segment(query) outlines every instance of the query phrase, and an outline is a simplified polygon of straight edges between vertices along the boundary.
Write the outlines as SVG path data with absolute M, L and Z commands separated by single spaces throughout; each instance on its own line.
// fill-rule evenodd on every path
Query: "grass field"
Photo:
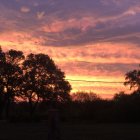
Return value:
M 79 123 L 63 123 L 61 126 L 61 136 L 62 140 L 140 140 L 140 124 L 97 124 L 83 123 L 77 124 Z M 33 123 L 25 124 L 21 123 L 13 124 L 15 123 L 0 122 L 0 140 L 47 140 L 47 124 L 45 123 Z

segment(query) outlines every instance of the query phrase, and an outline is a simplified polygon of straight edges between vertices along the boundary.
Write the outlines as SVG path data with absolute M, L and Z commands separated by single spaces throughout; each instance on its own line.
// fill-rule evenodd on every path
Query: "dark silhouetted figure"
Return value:
M 60 124 L 59 111 L 56 106 L 56 103 L 54 102 L 53 101 L 50 105 L 50 107 L 48 111 L 48 139 L 46 140 L 60 140 Z

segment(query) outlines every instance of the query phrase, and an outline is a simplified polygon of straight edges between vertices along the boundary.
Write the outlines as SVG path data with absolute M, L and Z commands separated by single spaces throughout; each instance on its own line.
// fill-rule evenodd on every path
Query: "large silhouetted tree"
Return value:
M 1 48 L 0 49 L 0 89 L 1 95 L 0 95 L 2 106 L 5 107 L 6 115 L 7 118 L 9 115 L 9 108 L 12 101 L 14 101 L 14 99 L 16 95 L 19 90 L 20 86 L 22 82 L 21 78 L 22 76 L 22 71 L 18 64 L 19 61 L 24 58 L 22 52 L 18 52 L 18 51 L 11 50 L 5 53 L 3 52 Z
M 9 114 L 9 109 L 11 102 L 15 101 L 16 98 L 21 99 L 19 100 L 23 99 L 29 103 L 30 113 L 32 117 L 32 115 L 39 101 L 51 101 L 49 100 L 58 101 L 65 101 L 69 99 L 69 93 L 71 89 L 69 82 L 65 80 L 65 74 L 56 66 L 54 62 L 48 55 L 42 54 L 30 54 L 25 57 L 22 51 L 10 50 L 4 53 L 0 47 L 0 109 L 2 110 L 3 107 L 5 107 L 6 114 L 7 118 Z M 1 111 L 0 111 L 1 114 L 3 112 Z
M 5 55 L 5 54 L 2 50 L 0 46 L 0 117 L 3 117 L 1 116 L 4 108 L 4 93 L 3 95 L 4 90 L 3 79 L 4 67 L 6 62 Z
M 140 92 L 140 69 L 138 69 L 136 70 L 131 71 L 127 73 L 126 72 L 124 85 L 129 85 L 131 90 L 133 88 L 136 90 L 139 92 Z M 139 66 L 140 68 L 140 65 Z
M 56 66 L 54 62 L 48 55 L 42 54 L 29 54 L 23 63 L 23 67 L 22 67 L 24 75 L 22 88 L 22 92 L 21 97 L 28 101 L 30 109 L 30 115 L 32 116 L 37 105 L 40 100 L 47 101 L 51 100 L 60 101 L 64 101 L 68 99 L 69 97 L 69 93 L 71 89 L 71 87 L 68 81 L 65 80 L 65 76 L 63 72 Z

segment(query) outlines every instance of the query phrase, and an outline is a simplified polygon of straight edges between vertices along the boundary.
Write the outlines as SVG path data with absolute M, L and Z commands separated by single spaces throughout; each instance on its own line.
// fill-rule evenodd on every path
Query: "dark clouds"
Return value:
M 140 1 L 138 0 L 104 0 L 70 0 L 72 1 L 66 0 L 33 0 L 27 1 L 29 0 L 1 0 L 0 5 L 0 13 L 1 23 L 4 22 L 9 23 L 9 26 L 7 28 L 7 24 L 1 24 L 0 31 L 6 30 L 6 28 L 13 30 L 25 32 L 38 39 L 38 43 L 41 45 L 52 46 L 62 46 L 81 45 L 89 43 L 108 42 L 114 42 L 118 40 L 118 38 L 123 42 L 130 42 L 139 44 L 139 36 L 134 33 L 139 33 L 140 29 Z M 46 30 L 44 30 L 43 26 L 47 26 L 49 28 Z M 60 23 L 55 25 L 55 23 L 58 22 Z M 127 34 L 130 37 L 126 37 Z M 55 29 L 60 28 L 57 30 Z
M 70 66 L 72 67 L 69 69 L 67 69 L 66 73 L 72 74 L 77 73 L 80 75 L 81 75 L 85 74 L 83 75 L 93 76 L 91 75 L 98 76 L 114 76 L 114 74 L 115 74 L 119 75 L 123 73 L 125 74 L 126 72 L 138 67 L 138 63 L 130 64 L 132 63 L 128 64 L 130 63 L 126 64 L 124 64 L 117 62 L 119 63 L 95 63 L 83 61 L 79 61 L 75 62 L 71 62 L 64 64 L 61 65 L 62 68 L 65 69 L 69 67 Z

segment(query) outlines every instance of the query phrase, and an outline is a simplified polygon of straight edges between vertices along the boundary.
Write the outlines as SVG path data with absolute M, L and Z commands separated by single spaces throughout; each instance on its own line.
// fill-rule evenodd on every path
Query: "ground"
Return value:
M 62 140 L 140 140 L 140 124 L 103 124 L 83 123 L 62 123 L 61 126 L 61 136 Z M 12 123 L 8 123 L 3 121 L 4 122 L 0 122 L 0 140 L 47 140 L 47 124 L 46 122 L 36 123 L 15 123 L 17 124 Z

